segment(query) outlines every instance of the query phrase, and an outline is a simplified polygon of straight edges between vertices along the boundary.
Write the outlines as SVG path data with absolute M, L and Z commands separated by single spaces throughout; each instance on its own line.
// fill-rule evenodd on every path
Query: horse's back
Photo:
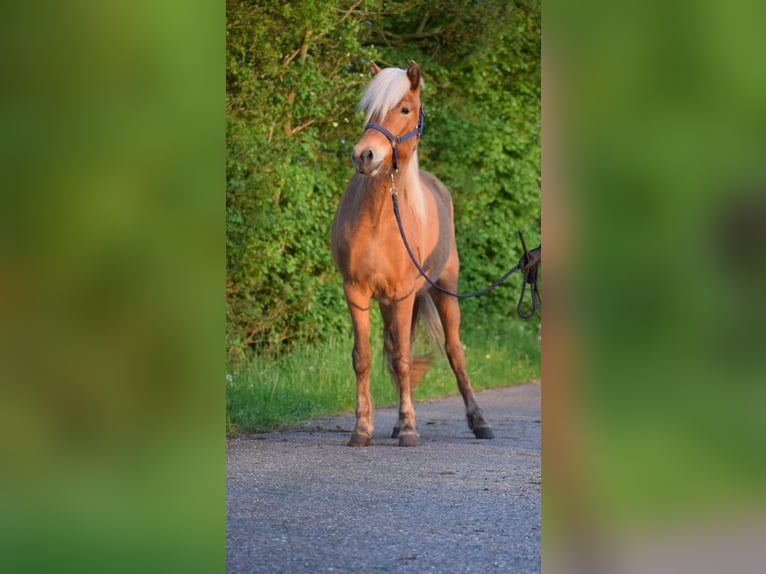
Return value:
M 451 250 L 455 249 L 453 206 L 451 195 L 445 184 L 434 175 L 427 171 L 421 170 L 420 175 L 422 186 L 432 194 L 436 206 L 439 235 L 438 241 L 439 251 L 447 247 Z
M 420 170 L 420 178 L 425 187 L 431 191 L 436 201 L 448 209 L 451 220 L 452 214 L 452 202 L 451 195 L 444 183 L 431 173 L 424 170 Z

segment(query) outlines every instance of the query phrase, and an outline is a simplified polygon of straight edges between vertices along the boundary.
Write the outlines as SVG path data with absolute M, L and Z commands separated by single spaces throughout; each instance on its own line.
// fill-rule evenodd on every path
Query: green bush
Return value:
M 531 248 L 538 243 L 540 226 L 539 186 L 540 182 L 540 1 L 492 2 L 333 2 L 322 0 L 301 0 L 289 3 L 231 1 L 227 3 L 227 345 L 231 362 L 241 359 L 248 349 L 288 350 L 298 343 L 317 341 L 350 327 L 339 278 L 328 249 L 333 210 L 352 172 L 349 153 L 361 134 L 362 120 L 355 107 L 369 78 L 369 60 L 402 67 L 414 58 L 422 67 L 426 83 L 423 99 L 428 113 L 420 165 L 440 177 L 454 193 L 463 290 L 483 288 L 520 257 L 516 229 L 524 229 Z M 515 289 L 504 288 L 472 305 L 469 312 L 510 316 L 515 306 Z

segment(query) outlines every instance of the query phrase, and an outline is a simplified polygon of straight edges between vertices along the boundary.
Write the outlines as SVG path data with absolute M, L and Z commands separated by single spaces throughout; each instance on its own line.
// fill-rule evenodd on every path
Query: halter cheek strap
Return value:
M 383 134 L 389 141 L 392 147 L 393 153 L 393 167 L 394 171 L 398 171 L 398 148 L 400 144 L 405 142 L 414 137 L 421 135 L 424 127 L 425 113 L 424 107 L 422 105 L 420 108 L 418 123 L 416 128 L 400 137 L 394 136 L 391 132 L 381 125 L 373 123 L 368 123 L 365 127 L 365 131 L 369 129 L 373 129 Z

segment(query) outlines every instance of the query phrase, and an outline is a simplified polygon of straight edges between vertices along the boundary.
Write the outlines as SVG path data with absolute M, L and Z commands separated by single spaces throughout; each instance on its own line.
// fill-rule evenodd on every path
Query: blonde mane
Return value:
M 405 176 L 406 180 L 407 198 L 408 202 L 412 208 L 417 218 L 421 223 L 425 223 L 427 217 L 424 199 L 424 191 L 421 183 L 419 166 L 417 153 L 417 149 L 411 156 Z
M 397 68 L 386 68 L 377 73 L 366 88 L 358 106 L 359 110 L 366 112 L 365 125 L 373 120 L 379 120 L 402 100 L 410 88 L 410 81 L 405 70 Z

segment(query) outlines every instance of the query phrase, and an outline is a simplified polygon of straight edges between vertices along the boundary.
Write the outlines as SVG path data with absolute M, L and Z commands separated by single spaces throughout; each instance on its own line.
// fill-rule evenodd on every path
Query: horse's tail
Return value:
M 411 327 L 411 338 L 413 346 L 417 329 L 418 319 L 422 319 L 424 329 L 428 338 L 438 349 L 442 350 L 443 328 L 434 302 L 430 294 L 426 292 L 417 297 L 414 306 Z M 432 359 L 431 354 L 412 356 L 410 375 L 412 388 L 418 386 L 422 381 L 424 375 L 430 366 Z M 386 365 L 391 375 L 392 382 L 396 385 L 396 380 L 393 362 L 393 343 L 388 332 L 384 332 L 384 352 Z

